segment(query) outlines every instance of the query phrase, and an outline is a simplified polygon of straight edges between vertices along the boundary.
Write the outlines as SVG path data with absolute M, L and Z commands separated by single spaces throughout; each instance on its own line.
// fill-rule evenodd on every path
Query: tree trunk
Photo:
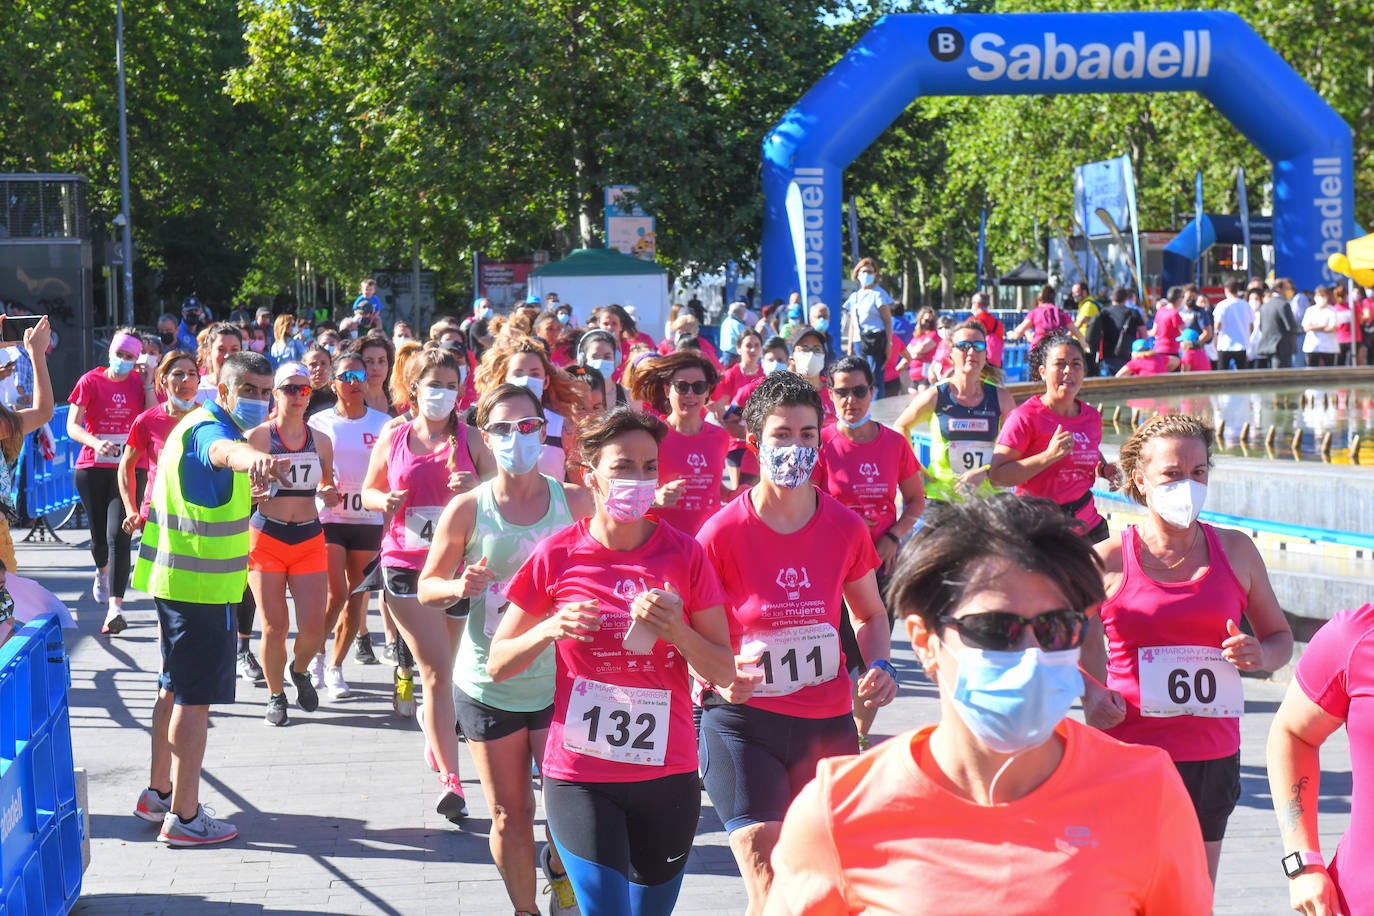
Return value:
M 924 254 L 918 250 L 913 250 L 912 257 L 916 267 L 917 275 L 918 292 L 916 309 L 927 307 L 929 303 L 926 268 L 926 260 Z

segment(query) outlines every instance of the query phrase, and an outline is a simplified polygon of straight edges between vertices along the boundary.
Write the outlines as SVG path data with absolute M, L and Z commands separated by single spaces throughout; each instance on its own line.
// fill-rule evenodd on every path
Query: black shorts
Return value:
M 160 628 L 160 640 L 163 663 L 158 683 L 162 689 L 171 692 L 177 705 L 200 706 L 233 703 L 235 699 L 236 630 L 234 620 L 234 604 L 203 604 L 155 598 Z
M 1200 761 L 1175 761 L 1175 766 L 1192 802 L 1199 821 L 1203 838 L 1207 842 L 1219 842 L 1223 840 L 1228 820 L 1241 795 L 1239 752 L 1226 757 Z
M 484 704 L 472 698 L 459 688 L 455 688 L 454 693 L 457 721 L 457 731 L 470 741 L 484 742 L 498 740 L 523 730 L 536 731 L 549 729 L 554 709 L 552 704 L 545 708 L 534 712 L 517 712 L 504 710 Z
M 323 525 L 326 544 L 342 546 L 349 551 L 376 553 L 380 550 L 383 529 L 381 525 L 349 523 L 336 523 L 330 522 Z
M 856 679 L 864 674 L 868 667 L 858 643 L 849 612 L 847 602 L 842 602 L 842 607 L 840 633 L 841 647 L 844 654 L 845 665 L 851 676 Z M 884 599 L 887 622 L 887 633 L 891 633 L 894 622 L 893 609 L 886 602 L 886 591 L 891 577 L 879 572 L 876 578 L 879 593 Z
M 726 454 L 726 466 L 733 468 L 740 468 L 746 449 L 743 447 L 729 449 Z
M 382 567 L 385 593 L 397 597 L 418 598 L 418 571 L 399 567 Z M 456 619 L 465 619 L 468 615 L 470 607 L 470 599 L 464 598 L 445 610 L 446 616 Z
M 617 881 L 606 881 L 609 876 L 643 887 L 662 885 L 680 878 L 693 844 L 699 818 L 701 797 L 696 772 L 689 772 L 635 782 L 589 783 L 571 782 L 545 777 L 543 791 L 548 826 L 578 895 L 598 886 L 608 893 Z
M 821 758 L 856 754 L 858 750 L 857 731 L 851 714 L 819 719 L 807 719 L 761 710 L 746 705 L 724 704 L 709 707 L 703 713 L 699 741 L 699 753 L 707 793 L 728 832 L 757 823 L 781 822 L 792 800 L 814 776 L 817 764 Z

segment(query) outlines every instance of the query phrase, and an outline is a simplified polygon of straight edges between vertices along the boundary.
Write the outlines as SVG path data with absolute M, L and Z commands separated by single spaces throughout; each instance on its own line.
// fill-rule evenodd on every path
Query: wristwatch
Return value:
M 1281 860 L 1285 875 L 1290 879 L 1296 877 L 1308 866 L 1324 866 L 1324 861 L 1320 852 L 1312 851 L 1295 851 L 1284 856 Z

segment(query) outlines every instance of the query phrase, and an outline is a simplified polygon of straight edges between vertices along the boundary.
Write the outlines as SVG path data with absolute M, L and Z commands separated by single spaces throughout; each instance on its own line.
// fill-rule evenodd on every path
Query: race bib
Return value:
M 493 637 L 509 605 L 506 595 L 507 581 L 493 581 L 489 586 L 485 594 L 485 602 L 483 632 L 488 638 Z
M 344 522 L 375 523 L 377 518 L 377 514 L 363 508 L 361 493 L 357 492 L 349 493 L 339 491 L 339 501 L 333 508 L 328 510 L 336 521 Z M 320 505 L 323 510 L 322 501 Z
M 990 464 L 995 444 L 987 441 L 955 440 L 948 443 L 950 467 L 957 475 L 980 468 Z
M 113 456 L 105 455 L 98 451 L 94 451 L 94 461 L 97 466 L 114 466 L 119 464 L 122 456 L 124 447 L 127 442 L 127 433 L 122 434 L 97 434 L 97 438 L 104 442 L 112 442 L 120 447 L 119 452 Z
M 764 632 L 744 634 L 741 645 L 741 655 L 760 658 L 754 670 L 763 675 L 763 680 L 755 689 L 755 696 L 773 697 L 789 695 L 805 687 L 826 683 L 837 676 L 840 666 L 840 643 L 836 629 L 827 622 Z
M 624 687 L 577 677 L 572 687 L 564 724 L 564 747 L 576 753 L 624 763 L 660 767 L 665 762 L 670 716 L 670 690 Z
M 1169 717 L 1187 715 L 1215 718 L 1238 718 L 1244 711 L 1243 688 L 1240 673 L 1224 659 L 1220 648 L 1200 646 L 1141 647 L 1138 651 L 1141 716 L 1146 717 Z
M 314 452 L 298 452 L 285 455 L 291 462 L 279 487 L 283 490 L 304 490 L 313 489 L 318 486 L 321 473 L 321 464 L 318 454 Z
M 442 507 L 416 507 L 404 509 L 405 535 L 403 545 L 406 550 L 428 549 L 432 544 L 435 526 L 442 511 Z

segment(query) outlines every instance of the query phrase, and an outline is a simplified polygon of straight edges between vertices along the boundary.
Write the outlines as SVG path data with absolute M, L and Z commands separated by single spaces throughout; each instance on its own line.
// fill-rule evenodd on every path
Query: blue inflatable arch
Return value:
M 804 288 L 808 300 L 840 304 L 842 271 L 842 177 L 844 169 L 920 96 L 1156 92 L 1194 91 L 1204 96 L 1273 164 L 1275 268 L 1278 275 L 1292 277 L 1299 289 L 1334 280 L 1325 260 L 1354 235 L 1352 134 L 1348 124 L 1237 15 L 1222 11 L 931 15 L 911 14 L 885 16 L 778 122 L 763 142 L 764 226 L 760 265 L 763 297 L 768 301 Z

